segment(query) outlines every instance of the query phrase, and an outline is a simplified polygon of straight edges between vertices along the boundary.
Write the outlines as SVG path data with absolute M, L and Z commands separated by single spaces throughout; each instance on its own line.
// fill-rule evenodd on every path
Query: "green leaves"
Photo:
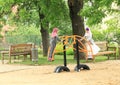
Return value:
M 91 3 L 90 1 L 86 2 L 88 1 L 84 2 L 84 4 L 85 2 L 84 7 L 80 14 L 81 15 L 85 17 L 86 20 L 87 18 L 87 24 L 90 25 L 97 24 L 101 22 L 102 22 L 102 20 L 106 15 L 112 11 L 112 4 L 115 3 L 120 3 L 115 1 L 117 0 L 91 0 Z

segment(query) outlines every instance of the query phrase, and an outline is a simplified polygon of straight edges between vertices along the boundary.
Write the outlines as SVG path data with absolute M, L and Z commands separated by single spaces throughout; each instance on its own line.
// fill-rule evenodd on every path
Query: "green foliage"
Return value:
M 94 41 L 104 41 L 106 38 L 105 34 L 103 33 L 105 32 L 100 31 L 97 29 L 92 29 L 92 32 Z
M 13 36 L 6 36 L 6 42 L 11 44 L 15 44 L 26 43 L 33 43 L 39 46 L 41 45 L 41 39 L 39 35 L 15 35 Z
M 0 9 L 3 9 L 1 10 L 0 10 L 0 14 L 4 14 L 0 16 L 2 17 L 0 18 L 4 18 L 4 16 L 6 16 L 10 18 L 9 23 L 15 24 L 19 22 L 20 23 L 24 23 L 21 25 L 29 25 L 34 23 L 35 25 L 35 26 L 39 27 L 42 23 L 42 25 L 45 29 L 49 29 L 50 27 L 50 33 L 54 27 L 58 27 L 60 30 L 61 28 L 60 33 L 63 34 L 70 34 L 72 29 L 71 28 L 71 21 L 70 21 L 68 8 L 66 4 L 66 1 L 62 0 L 58 1 L 60 0 L 28 0 L 30 1 L 26 0 L 8 0 L 4 1 L 0 1 Z M 11 12 L 11 6 L 15 4 L 18 4 L 19 6 L 19 10 L 17 16 L 13 16 Z M 49 26 L 46 25 L 46 23 L 49 23 Z M 40 16 L 43 15 L 43 18 Z M 8 21 L 4 22 L 7 23 L 7 22 Z M 67 31 L 64 31 L 65 30 Z
M 56 51 L 56 53 L 54 54 L 63 55 L 63 44 L 57 44 L 55 49 Z M 73 55 L 73 48 L 71 47 L 67 47 L 66 45 L 66 54 L 69 55 Z
M 119 42 L 120 40 L 120 22 L 119 17 L 120 17 L 119 13 L 114 13 L 116 12 L 108 14 L 108 17 L 105 18 L 103 23 L 95 25 L 90 27 L 93 35 L 93 39 L 96 41 L 106 41 L 111 42 L 112 41 L 116 42 L 120 44 Z
M 118 30 L 114 36 L 115 36 L 116 40 L 117 43 L 120 44 L 119 40 L 120 42 L 120 30 Z
M 7 32 L 6 36 L 6 40 L 7 42 L 12 44 L 23 43 L 34 43 L 38 45 L 42 44 L 41 43 L 41 39 L 39 31 L 38 27 L 37 29 L 36 26 L 34 24 L 28 25 L 30 26 L 26 25 L 18 25 L 17 29 L 16 27 L 14 31 Z
M 39 30 L 35 25 L 36 24 L 26 25 L 25 25 L 21 23 L 17 24 L 17 26 L 14 31 L 11 31 L 7 33 L 8 36 L 13 35 L 40 35 L 40 31 Z
M 117 42 L 112 41 L 107 45 L 111 46 L 116 47 L 116 56 L 119 56 L 119 49 L 118 48 L 119 46 Z
M 94 25 L 92 24 L 97 24 L 101 22 L 103 17 L 105 17 L 104 11 L 103 13 L 101 10 L 102 9 L 95 9 L 95 7 L 93 6 L 88 7 L 90 6 L 87 6 L 86 8 L 85 6 L 81 13 L 82 16 L 85 16 L 86 20 L 87 18 L 87 23 L 85 24 Z
M 43 54 L 43 52 L 41 47 L 38 47 L 38 54 Z
M 119 42 L 120 40 L 120 22 L 119 17 L 120 17 L 119 13 L 113 13 L 112 16 L 112 18 L 111 18 L 105 22 L 108 27 L 107 29 L 108 35 L 109 33 L 108 37 L 107 37 L 109 41 L 114 41 L 120 44 Z
M 87 25 L 92 25 L 97 24 L 103 21 L 101 20 L 106 16 L 107 16 L 108 13 L 113 12 L 112 4 L 115 3 L 113 4 L 118 4 L 120 1 L 116 0 L 106 0 L 108 1 L 104 0 L 89 0 L 91 1 L 85 0 L 84 2 L 84 6 L 82 12 L 81 10 L 80 15 L 84 16 L 85 18 L 86 20 L 87 18 Z

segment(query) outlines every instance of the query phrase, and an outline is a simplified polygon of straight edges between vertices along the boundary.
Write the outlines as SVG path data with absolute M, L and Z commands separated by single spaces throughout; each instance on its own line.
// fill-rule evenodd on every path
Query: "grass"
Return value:
M 13 64 L 17 64 L 30 65 L 64 65 L 64 62 L 63 55 L 55 55 L 55 60 L 52 62 L 47 61 L 47 57 L 43 57 L 42 55 L 39 55 L 38 62 L 34 62 L 29 60 L 31 59 L 27 59 L 24 61 L 11 63 Z M 76 64 L 77 63 L 75 59 L 73 59 L 73 55 L 67 55 L 67 64 Z M 95 63 L 100 62 L 107 61 L 108 60 L 106 56 L 97 56 L 95 59 Z M 86 63 L 86 60 L 80 60 L 80 63 Z M 90 59 L 87 63 L 93 63 Z M 109 58 L 113 60 L 115 58 L 113 57 Z
M 36 62 L 30 61 L 30 60 L 29 56 L 25 61 L 18 61 L 20 62 L 16 61 L 15 60 L 15 58 L 14 60 L 12 56 L 12 61 L 14 61 L 14 63 L 10 63 L 13 64 L 17 64 L 30 65 L 64 65 L 64 62 L 63 55 L 55 55 L 55 60 L 52 62 L 47 61 L 47 57 L 43 57 L 42 55 L 39 55 L 38 62 Z M 77 63 L 75 59 L 73 59 L 73 55 L 69 55 L 65 56 L 67 57 L 67 64 L 76 64 Z M 95 59 L 95 63 L 98 62 L 107 61 L 108 60 L 106 56 L 97 56 Z M 87 60 L 80 60 L 80 63 L 86 63 L 86 61 Z M 24 60 L 23 57 L 24 56 L 20 56 L 19 60 Z M 92 62 L 90 59 L 87 63 L 92 63 Z M 8 60 L 8 56 L 7 57 L 6 55 L 5 60 Z M 112 60 L 116 58 L 112 57 L 110 57 L 111 60 L 112 58 Z M 18 60 L 17 58 L 16 60 Z
M 20 62 L 13 62 L 17 64 L 19 63 L 19 64 L 32 65 L 37 65 L 35 64 L 40 65 L 63 65 L 64 61 L 63 59 L 63 55 L 55 55 L 55 60 L 52 62 L 47 61 L 47 57 L 43 57 L 42 55 L 39 55 L 38 62 L 34 62 L 29 60 L 28 58 L 27 60 Z M 67 58 L 67 63 L 76 63 L 76 61 L 74 60 L 72 55 L 69 55 Z

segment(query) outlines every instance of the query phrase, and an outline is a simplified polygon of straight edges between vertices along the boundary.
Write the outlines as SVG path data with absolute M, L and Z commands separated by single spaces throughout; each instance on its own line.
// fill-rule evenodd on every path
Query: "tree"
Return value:
M 66 6 L 64 2 L 64 1 L 55 0 L 57 1 L 48 0 L 45 0 L 41 1 L 35 0 L 34 3 L 36 7 L 36 9 L 39 15 L 39 20 L 40 28 L 41 28 L 40 30 L 42 39 L 43 51 L 43 55 L 46 56 L 48 51 L 49 43 L 49 32 L 50 28 L 56 27 L 60 28 L 59 27 L 60 23 L 64 21 L 64 20 L 67 21 L 66 17 L 65 14 L 66 16 L 65 10 L 66 12 Z M 51 24 L 51 27 L 50 26 Z
M 10 1 L 9 0 L 5 1 L 1 1 L 1 3 L 10 4 L 6 6 L 8 7 L 8 9 L 4 9 L 2 10 L 8 12 L 10 7 L 14 4 L 20 5 L 19 6 L 18 18 L 16 19 L 16 17 L 14 18 L 16 21 L 17 22 L 21 23 L 28 25 L 33 23 L 37 25 L 36 26 L 40 27 L 40 31 L 42 39 L 43 47 L 43 55 L 45 56 L 47 55 L 47 51 L 49 46 L 49 33 L 52 29 L 53 27 L 57 27 L 61 29 L 62 31 L 63 26 L 61 26 L 62 22 L 67 22 L 68 18 L 67 19 L 68 15 L 67 14 L 65 2 L 62 0 L 61 1 L 57 0 L 53 1 L 55 0 L 28 0 L 30 1 L 26 0 L 14 0 Z M 11 13 L 7 13 L 8 16 Z M 4 4 L 1 6 L 5 6 Z M 4 11 L 3 14 L 5 14 Z
M 107 14 L 108 13 L 112 11 L 112 9 L 111 8 L 113 3 L 117 3 L 115 4 L 120 5 L 120 0 L 107 0 L 109 1 L 103 0 L 68 0 L 68 4 L 70 13 L 71 23 L 72 21 L 72 26 L 73 34 L 78 34 L 76 35 L 84 36 L 84 32 L 85 34 L 84 29 L 84 21 L 83 17 L 88 21 L 85 23 L 85 26 L 87 22 L 88 25 L 94 25 L 102 22 L 102 20 Z

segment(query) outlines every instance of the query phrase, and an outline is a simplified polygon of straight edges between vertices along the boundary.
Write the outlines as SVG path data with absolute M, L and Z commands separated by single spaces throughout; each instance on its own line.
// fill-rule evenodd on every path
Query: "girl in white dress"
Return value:
M 88 55 L 87 59 L 92 58 L 93 58 L 93 55 L 97 54 L 100 50 L 100 48 L 95 44 L 93 39 L 92 38 L 92 34 L 90 28 L 86 28 L 86 30 L 85 37 L 87 41 L 86 45 L 87 47 Z

